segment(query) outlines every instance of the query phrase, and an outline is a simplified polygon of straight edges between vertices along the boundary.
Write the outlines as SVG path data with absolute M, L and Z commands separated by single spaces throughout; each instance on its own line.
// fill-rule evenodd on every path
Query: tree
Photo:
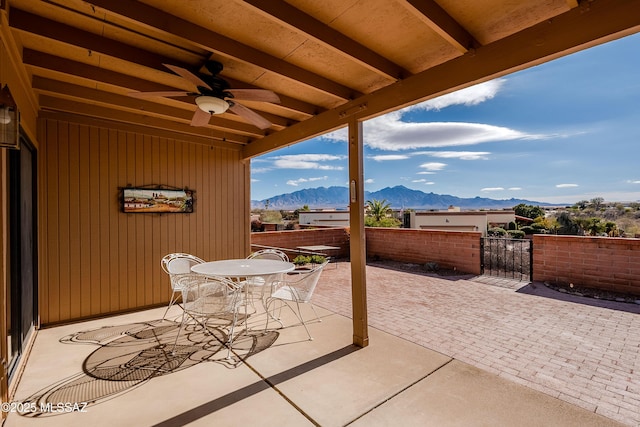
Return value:
M 595 210 L 599 210 L 602 206 L 604 201 L 604 198 L 601 197 L 592 198 L 590 202 L 591 204 Z
M 535 219 L 539 217 L 544 217 L 545 213 L 543 209 L 538 206 L 529 205 L 522 203 L 515 206 L 514 209 L 516 215 L 532 219 Z
M 567 212 L 561 212 L 557 218 L 558 227 L 557 228 L 557 234 L 566 235 L 578 235 L 580 228 Z
M 260 219 L 262 223 L 282 223 L 282 215 L 280 211 L 263 211 L 260 216 Z
M 368 209 L 368 213 L 365 219 L 365 226 L 374 227 L 400 227 L 401 221 L 395 218 L 390 217 L 389 215 L 392 211 L 389 203 L 384 200 L 381 201 L 373 199 L 366 202 L 366 205 Z
M 589 201 L 585 200 L 582 200 L 578 202 L 572 206 L 580 210 L 584 210 L 589 204 Z
M 387 217 L 391 210 L 390 204 L 386 202 L 386 199 L 381 201 L 374 199 L 366 201 L 366 205 L 369 209 L 368 217 L 369 216 L 373 217 L 375 221 L 380 222 L 383 218 Z

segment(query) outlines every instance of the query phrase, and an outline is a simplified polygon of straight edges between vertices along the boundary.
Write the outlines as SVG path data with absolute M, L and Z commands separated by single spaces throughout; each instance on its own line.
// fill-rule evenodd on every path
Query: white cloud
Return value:
M 271 170 L 272 169 L 267 167 L 263 167 L 261 168 L 251 168 L 251 172 L 252 174 L 257 173 L 265 173 Z
M 252 178 L 250 181 L 252 183 L 260 182 L 260 180 Z
M 439 110 L 454 105 L 460 105 L 471 106 L 480 104 L 495 97 L 497 93 L 501 90 L 507 79 L 496 79 L 494 80 L 482 83 L 441 96 L 409 108 L 414 109 Z
M 523 189 L 520 187 L 511 187 L 507 189 L 510 191 L 518 191 Z
M 374 183 L 374 179 L 370 178 L 368 179 L 367 179 L 363 182 L 366 184 L 372 184 Z
M 369 147 L 376 149 L 392 151 L 425 148 L 436 148 L 473 145 L 489 142 L 504 141 L 524 139 L 541 139 L 546 138 L 550 136 L 530 134 L 505 127 L 476 123 L 454 122 L 433 122 L 419 123 L 402 121 L 401 113 L 393 112 L 368 121 L 364 125 L 364 143 Z M 322 138 L 347 142 L 347 137 L 346 131 L 340 130 L 323 136 Z
M 365 128 L 365 143 L 372 148 L 391 151 L 431 147 L 432 148 L 472 145 L 494 141 L 503 141 L 530 138 L 535 137 L 510 128 L 476 123 L 449 122 L 411 123 L 402 121 L 398 113 L 391 113 L 384 116 L 371 120 Z
M 427 171 L 420 171 L 422 172 L 417 172 L 418 175 L 428 175 L 435 174 L 435 172 Z
M 408 159 L 411 156 L 405 155 L 377 155 L 373 156 L 368 157 L 375 161 L 381 162 L 382 161 L 404 160 Z
M 328 179 L 328 176 L 321 176 L 323 177 L 302 178 L 300 178 L 296 180 L 289 180 L 285 183 L 288 185 L 295 186 L 299 186 L 299 184 L 303 183 L 319 181 L 326 180 Z
M 436 183 L 432 181 L 428 181 L 425 179 L 416 179 L 418 180 L 413 180 L 412 183 L 422 183 L 426 185 L 432 185 Z
M 444 163 L 432 162 L 428 162 L 430 163 L 425 163 L 420 165 L 420 167 L 425 169 L 428 171 L 437 171 L 441 170 L 448 165 Z
M 504 188 L 502 187 L 485 187 L 487 188 L 483 188 L 479 191 L 484 192 L 503 191 L 504 191 Z
M 307 169 L 330 170 L 343 170 L 345 166 L 327 164 L 324 162 L 341 161 L 345 158 L 344 157 L 335 155 L 323 154 L 302 154 L 298 155 L 288 155 L 272 157 L 274 166 L 280 169 Z
M 504 127 L 478 123 L 452 122 L 430 122 L 420 123 L 402 121 L 403 114 L 413 110 L 439 110 L 454 105 L 474 106 L 494 98 L 502 88 L 506 81 L 505 79 L 497 79 L 464 89 L 369 120 L 364 123 L 364 142 L 367 146 L 378 149 L 394 151 L 429 147 L 433 148 L 472 145 L 493 141 L 504 141 L 522 139 L 545 138 L 550 136 L 536 135 Z M 347 142 L 347 129 L 343 128 L 323 136 L 324 139 Z
M 578 184 L 564 183 L 566 184 L 558 184 L 557 183 L 556 188 L 569 188 L 578 187 Z
M 301 179 L 293 180 L 289 180 L 285 183 L 288 185 L 295 186 L 299 186 L 300 183 L 304 183 L 308 181 L 307 180 L 303 178 L 299 178 Z
M 628 180 L 627 183 L 634 184 L 640 184 L 640 180 Z
M 415 155 L 428 155 L 433 157 L 442 158 L 457 158 L 463 160 L 486 160 L 489 158 L 487 156 L 491 154 L 490 152 L 483 152 L 461 151 L 420 151 L 412 154 Z

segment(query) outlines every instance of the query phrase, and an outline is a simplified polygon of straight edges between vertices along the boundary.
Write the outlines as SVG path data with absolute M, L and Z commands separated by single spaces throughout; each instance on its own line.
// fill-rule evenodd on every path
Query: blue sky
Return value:
M 609 201 L 640 201 L 640 33 L 491 81 L 364 122 L 364 156 L 365 190 L 372 191 L 399 185 L 418 190 L 461 197 L 518 198 L 541 202 L 570 204 L 599 197 Z M 251 199 L 260 200 L 306 188 L 346 186 L 348 181 L 346 128 L 252 159 Z

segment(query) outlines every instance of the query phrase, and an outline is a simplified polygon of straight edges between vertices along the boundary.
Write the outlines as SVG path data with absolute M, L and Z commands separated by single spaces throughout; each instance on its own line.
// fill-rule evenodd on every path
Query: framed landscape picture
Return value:
M 193 213 L 193 191 L 186 189 L 141 188 L 122 188 L 122 210 L 126 213 Z

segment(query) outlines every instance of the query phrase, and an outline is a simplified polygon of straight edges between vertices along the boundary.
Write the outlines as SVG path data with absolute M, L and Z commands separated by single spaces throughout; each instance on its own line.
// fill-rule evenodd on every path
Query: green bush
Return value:
M 539 231 L 535 228 L 531 226 L 522 226 L 521 228 L 520 226 L 520 231 L 521 231 L 526 234 L 533 234 Z
M 494 227 L 489 229 L 488 230 L 488 235 L 494 237 L 502 237 L 506 236 L 507 232 L 502 228 L 498 227 Z
M 311 263 L 316 264 L 321 264 L 325 262 L 326 261 L 326 257 L 319 255 L 312 255 L 310 261 Z
M 525 236 L 525 232 L 521 230 L 508 230 L 507 232 L 510 237 L 514 239 L 523 239 Z
M 301 266 L 299 265 L 312 264 L 321 264 L 325 262 L 326 261 L 326 257 L 319 255 L 305 256 L 307 255 L 298 255 L 292 262 L 296 265 Z
M 295 265 L 302 265 L 307 264 L 311 262 L 311 256 L 299 255 L 292 261 Z

